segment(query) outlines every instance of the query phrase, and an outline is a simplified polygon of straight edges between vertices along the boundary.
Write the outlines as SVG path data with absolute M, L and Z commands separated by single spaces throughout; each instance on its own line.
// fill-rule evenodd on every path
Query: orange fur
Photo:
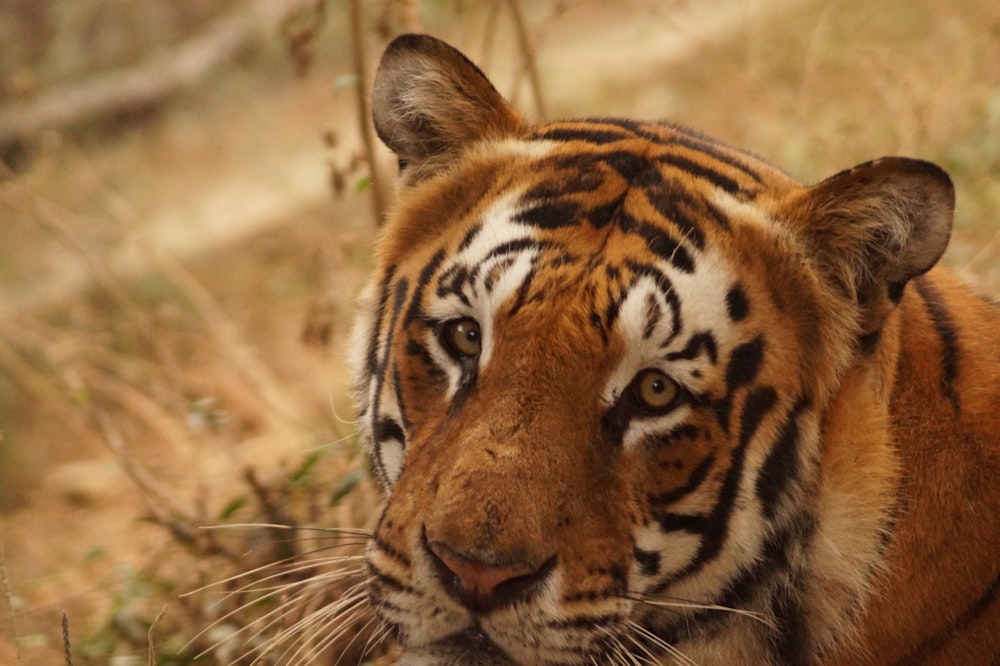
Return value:
M 368 554 L 371 596 L 386 626 L 404 644 L 404 664 L 660 663 L 829 665 L 986 664 L 1000 660 L 1000 342 L 1000 311 L 934 266 L 948 241 L 953 203 L 951 182 L 940 168 L 915 160 L 884 157 L 807 187 L 757 158 L 686 130 L 657 123 L 607 120 L 527 125 L 465 57 L 429 37 L 403 36 L 389 47 L 375 84 L 375 128 L 404 164 L 399 197 L 379 242 L 375 278 L 364 295 L 356 339 L 356 383 L 363 435 L 389 497 Z M 663 405 L 646 404 L 640 386 L 680 397 Z M 473 334 L 457 350 L 447 339 L 456 321 Z

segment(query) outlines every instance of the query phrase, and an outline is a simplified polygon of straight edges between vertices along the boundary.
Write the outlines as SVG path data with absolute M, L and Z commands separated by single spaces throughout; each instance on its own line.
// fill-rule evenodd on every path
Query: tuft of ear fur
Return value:
M 521 119 L 480 70 L 461 53 L 444 42 L 426 35 L 404 34 L 394 39 L 385 50 L 375 76 L 372 97 L 372 112 L 375 128 L 380 138 L 397 156 L 412 182 L 432 173 L 455 158 L 459 152 L 476 140 L 500 137 L 515 132 L 521 125 Z
M 862 308 L 861 329 L 872 330 L 878 327 L 886 312 L 898 302 L 908 281 L 932 268 L 943 254 L 950 238 L 955 200 L 951 178 L 940 167 L 925 161 L 895 157 L 887 157 L 862 164 L 837 174 L 799 193 L 792 204 L 793 218 L 809 246 L 811 256 L 817 257 L 821 269 L 837 288 Z

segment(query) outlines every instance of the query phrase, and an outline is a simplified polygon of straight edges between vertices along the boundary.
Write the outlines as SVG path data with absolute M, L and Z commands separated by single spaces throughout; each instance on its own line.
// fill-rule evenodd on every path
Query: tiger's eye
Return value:
M 443 331 L 443 341 L 449 352 L 457 358 L 477 358 L 481 352 L 482 345 L 480 325 L 474 319 L 466 317 L 448 322 Z
M 638 379 L 635 389 L 635 394 L 640 403 L 648 409 L 656 411 L 669 407 L 677 398 L 680 392 L 678 385 L 663 373 L 657 370 L 650 369 L 643 372 Z

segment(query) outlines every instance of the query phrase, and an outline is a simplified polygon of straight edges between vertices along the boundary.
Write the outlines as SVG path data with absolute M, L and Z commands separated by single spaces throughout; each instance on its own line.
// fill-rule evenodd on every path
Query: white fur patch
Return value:
M 621 304 L 615 329 L 625 343 L 625 353 L 603 390 L 602 396 L 606 404 L 613 404 L 641 371 L 653 368 L 663 372 L 680 386 L 692 393 L 700 393 L 704 383 L 704 377 L 710 368 L 707 358 L 667 360 L 668 354 L 682 350 L 694 334 L 710 331 L 721 348 L 733 337 L 726 333 L 731 326 L 726 305 L 726 295 L 731 285 L 732 272 L 726 263 L 711 253 L 696 253 L 696 271 L 692 274 L 678 270 L 666 262 L 659 262 L 658 267 L 670 280 L 671 293 L 677 299 L 679 316 L 675 317 L 662 287 L 649 275 L 636 280 Z M 666 433 L 683 422 L 691 410 L 682 404 L 676 409 L 658 417 L 631 420 L 624 437 L 624 445 L 631 448 L 650 434 Z M 660 317 L 658 321 L 649 322 L 649 305 L 655 301 Z M 672 336 L 673 340 L 667 347 L 662 344 Z

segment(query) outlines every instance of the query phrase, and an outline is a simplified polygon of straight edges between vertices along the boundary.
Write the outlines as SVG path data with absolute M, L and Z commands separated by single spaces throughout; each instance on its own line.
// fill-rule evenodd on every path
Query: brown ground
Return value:
M 0 521 L 13 621 L 0 600 L 0 663 L 18 663 L 11 636 L 18 635 L 22 664 L 58 663 L 62 656 L 60 613 L 68 611 L 76 661 L 102 663 L 113 654 L 138 654 L 151 617 L 164 610 L 158 628 L 177 627 L 196 612 L 177 601 L 177 594 L 226 575 L 224 566 L 190 558 L 163 528 L 137 518 L 175 504 L 212 524 L 232 499 L 251 496 L 242 472 L 250 466 L 265 480 L 286 478 L 309 454 L 321 454 L 322 483 L 332 484 L 364 466 L 352 449 L 349 412 L 341 354 L 349 327 L 351 303 L 362 280 L 373 226 L 366 194 L 353 191 L 365 168 L 347 172 L 345 193 L 331 196 L 329 161 L 344 171 L 357 145 L 352 97 L 333 83 L 347 70 L 343 9 L 335 6 L 311 75 L 297 80 L 277 47 L 143 122 L 98 135 L 47 137 L 30 171 L 0 183 L 5 240 L 0 245 Z M 672 118 L 753 149 L 809 181 L 880 154 L 911 154 L 940 162 L 955 176 L 960 202 L 956 239 L 946 261 L 994 296 L 1000 293 L 1000 8 L 972 0 L 953 2 L 946 11 L 930 0 L 823 3 L 804 0 L 603 3 L 596 0 L 569 3 L 557 16 L 542 2 L 530 20 L 541 41 L 538 55 L 550 116 L 613 114 Z M 486 15 L 467 8 L 464 14 L 426 12 L 426 26 L 482 61 Z M 502 12 L 497 42 L 485 67 L 524 110 L 532 109 Z M 361 524 L 376 495 L 365 485 L 322 519 Z M 109 446 L 118 442 L 151 480 L 140 490 Z M 320 134 L 332 127 L 340 140 L 335 151 L 324 149 Z M 321 489 L 286 495 L 304 503 Z M 79 247 L 95 258 L 89 267 Z

